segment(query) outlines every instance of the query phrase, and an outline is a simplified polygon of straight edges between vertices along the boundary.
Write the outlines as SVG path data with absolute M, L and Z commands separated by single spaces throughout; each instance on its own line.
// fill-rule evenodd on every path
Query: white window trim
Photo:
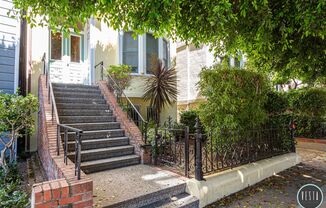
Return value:
M 153 74 L 147 74 L 146 71 L 146 45 L 146 35 L 147 33 L 140 35 L 138 35 L 138 73 L 131 73 L 131 75 L 141 75 L 150 76 Z M 164 52 L 163 45 L 163 39 L 167 40 L 168 56 L 168 66 L 170 66 L 170 61 L 171 63 L 170 56 L 170 44 L 169 40 L 165 38 L 158 38 L 158 53 L 159 59 L 163 60 L 163 50 Z M 124 32 L 123 31 L 119 31 L 119 64 L 123 64 L 123 36 Z M 153 33 L 148 33 L 150 34 L 152 34 Z
M 15 51 L 15 55 L 14 72 L 14 93 L 16 93 L 16 92 L 19 87 L 19 68 L 20 50 L 20 43 L 21 27 L 20 12 L 17 17 L 18 22 L 17 25 L 16 30 Z

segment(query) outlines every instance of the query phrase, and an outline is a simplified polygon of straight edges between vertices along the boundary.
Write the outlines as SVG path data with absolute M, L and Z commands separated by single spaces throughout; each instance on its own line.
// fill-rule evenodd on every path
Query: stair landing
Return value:
M 198 201 L 196 198 L 185 193 L 186 183 L 187 178 L 185 178 L 169 171 L 155 167 L 144 165 L 136 165 L 132 166 L 89 174 L 88 176 L 93 179 L 94 191 L 94 207 L 121 207 L 125 208 L 132 207 L 199 207 Z

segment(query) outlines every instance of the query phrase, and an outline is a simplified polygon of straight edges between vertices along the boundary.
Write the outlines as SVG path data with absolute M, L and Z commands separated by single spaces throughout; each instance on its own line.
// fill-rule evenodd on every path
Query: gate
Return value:
M 189 177 L 190 169 L 194 169 L 194 158 L 195 154 L 194 143 L 193 137 L 190 138 L 189 133 L 189 127 L 179 128 L 173 128 L 169 123 L 169 127 L 157 128 L 156 127 L 155 131 L 154 152 L 153 150 L 154 158 L 154 165 L 165 165 L 170 167 L 174 169 L 178 172 L 182 172 L 186 177 Z

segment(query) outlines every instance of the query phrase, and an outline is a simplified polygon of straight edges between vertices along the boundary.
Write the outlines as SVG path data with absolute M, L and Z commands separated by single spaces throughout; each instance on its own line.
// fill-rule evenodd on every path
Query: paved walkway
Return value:
M 314 183 L 323 188 L 325 197 L 324 196 L 325 202 L 320 208 L 326 208 L 326 152 L 298 148 L 297 152 L 302 158 L 302 163 L 296 166 L 284 171 L 257 184 L 244 190 L 223 199 L 207 207 L 208 208 L 222 207 L 229 208 L 247 208 L 256 207 L 267 208 L 271 207 L 284 208 L 292 207 L 294 208 L 298 207 L 296 200 L 296 195 L 299 188 L 303 185 L 309 183 Z
M 152 193 L 156 192 L 162 189 L 172 187 L 180 184 L 185 183 L 186 178 L 182 177 L 171 172 L 154 167 L 145 165 L 136 165 L 132 166 L 116 169 L 89 174 L 88 176 L 93 179 L 94 195 L 94 207 L 101 207 L 110 205 L 126 200 L 138 197 Z

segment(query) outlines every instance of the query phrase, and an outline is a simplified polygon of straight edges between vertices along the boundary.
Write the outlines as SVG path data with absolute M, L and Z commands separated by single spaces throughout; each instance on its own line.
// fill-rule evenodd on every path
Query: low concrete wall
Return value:
M 319 139 L 301 138 L 296 138 L 296 147 L 307 149 L 309 149 L 321 151 L 326 151 L 326 139 Z
M 200 207 L 203 207 L 212 203 L 226 196 L 230 195 L 267 178 L 299 163 L 302 159 L 295 153 L 289 153 L 283 155 L 277 156 L 267 159 L 262 160 L 257 162 L 245 165 L 229 170 L 214 174 L 204 177 L 205 180 L 199 181 L 192 179 L 187 182 L 186 192 L 198 198 L 200 202 Z

